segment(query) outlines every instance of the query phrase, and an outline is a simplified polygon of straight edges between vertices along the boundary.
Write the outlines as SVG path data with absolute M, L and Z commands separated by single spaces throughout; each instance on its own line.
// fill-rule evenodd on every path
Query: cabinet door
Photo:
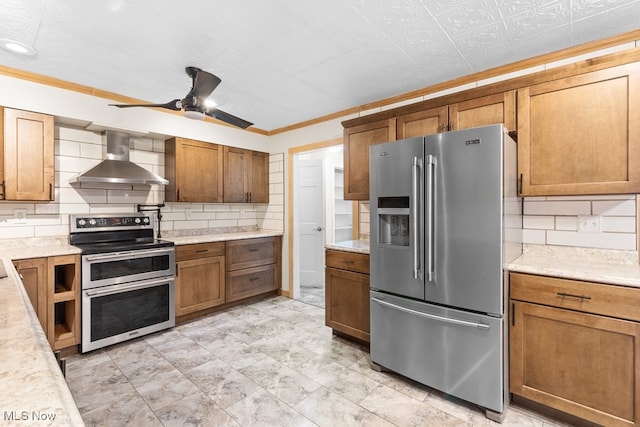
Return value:
M 325 268 L 325 313 L 326 325 L 338 331 L 367 342 L 370 342 L 370 312 L 369 289 L 369 275 L 330 268 Z
M 24 287 L 27 293 L 44 331 L 47 333 L 47 263 L 45 258 L 33 258 L 35 259 L 17 260 L 13 262 L 21 278 Z
M 450 130 L 457 130 L 502 123 L 508 131 L 516 131 L 515 100 L 515 91 L 508 91 L 508 92 L 491 95 L 462 102 L 455 104 L 449 105 L 449 112 Z
M 223 168 L 223 161 L 222 150 L 220 145 L 180 138 L 172 138 L 165 143 L 165 175 L 169 181 L 169 185 L 165 187 L 165 200 L 175 202 L 193 202 L 216 203 L 222 202 Z
M 399 116 L 396 118 L 397 134 L 397 140 L 408 138 L 433 134 L 446 131 L 448 123 L 448 106 L 429 109 Z
M 224 256 L 216 256 L 182 261 L 177 263 L 177 271 L 175 283 L 176 291 L 176 315 L 179 316 L 219 305 L 225 303 L 225 265 Z
M 510 335 L 510 391 L 531 400 L 602 425 L 637 425 L 640 421 L 637 409 L 640 405 L 640 325 L 633 322 L 533 304 L 512 301 L 512 323 Z
M 248 202 L 249 182 L 249 170 L 251 163 L 249 158 L 251 151 L 238 148 L 225 146 L 223 150 L 224 154 L 224 182 L 223 199 L 225 203 L 243 203 Z
M 52 116 L 26 111 L 4 108 L 4 150 L 3 157 L 5 189 L 4 187 L 4 200 L 18 200 L 49 201 L 54 199 L 54 121 Z
M 343 139 L 344 143 L 344 200 L 369 200 L 369 148 L 371 145 L 396 140 L 396 123 L 395 118 L 391 118 L 344 129 Z
M 640 131 L 640 102 L 637 95 L 640 91 L 640 63 L 634 63 L 539 84 L 518 90 L 518 165 L 520 176 L 521 195 L 554 195 L 640 193 L 640 144 L 635 143 Z
M 264 152 L 252 151 L 251 156 L 250 181 L 251 183 L 249 191 L 249 201 L 252 203 L 269 203 L 269 154 Z

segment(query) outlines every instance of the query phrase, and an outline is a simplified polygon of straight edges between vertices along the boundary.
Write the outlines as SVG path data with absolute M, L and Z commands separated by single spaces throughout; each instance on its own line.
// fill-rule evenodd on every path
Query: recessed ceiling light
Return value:
M 10 52 L 24 56 L 34 56 L 38 53 L 33 47 L 26 44 L 15 40 L 7 39 L 0 39 L 0 47 Z

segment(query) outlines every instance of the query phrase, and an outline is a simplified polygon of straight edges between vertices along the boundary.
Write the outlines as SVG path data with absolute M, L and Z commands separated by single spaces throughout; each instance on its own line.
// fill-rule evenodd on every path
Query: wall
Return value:
M 69 179 L 101 161 L 106 153 L 106 148 L 100 133 L 64 126 L 55 126 L 55 201 L 47 203 L 24 203 L 0 202 L 0 238 L 24 238 L 69 235 L 69 214 L 98 213 L 128 213 L 136 211 L 136 204 L 156 204 L 164 201 L 164 187 L 159 185 L 83 184 L 69 184 Z M 282 231 L 284 212 L 284 162 L 283 153 L 270 155 L 270 204 L 225 204 L 169 203 L 162 210 L 161 230 L 166 233 L 183 234 L 199 229 L 252 229 L 261 228 Z M 164 176 L 164 138 L 142 137 L 132 137 L 131 142 L 130 160 L 160 175 Z M 26 209 L 26 221 L 19 221 L 13 217 L 16 209 Z

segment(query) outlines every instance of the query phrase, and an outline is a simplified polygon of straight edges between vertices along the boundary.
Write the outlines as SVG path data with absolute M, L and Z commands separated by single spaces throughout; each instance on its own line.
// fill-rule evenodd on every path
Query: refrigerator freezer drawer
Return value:
M 505 410 L 505 384 L 503 338 L 504 319 L 446 308 L 377 292 L 371 290 L 371 359 L 374 363 L 431 387 L 499 413 Z

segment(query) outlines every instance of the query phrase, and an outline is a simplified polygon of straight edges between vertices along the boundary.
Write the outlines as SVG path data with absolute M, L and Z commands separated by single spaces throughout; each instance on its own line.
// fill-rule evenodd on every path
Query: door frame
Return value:
M 288 149 L 287 158 L 287 211 L 288 249 L 288 265 L 289 263 L 288 274 L 289 278 L 288 283 L 288 290 L 282 290 L 281 295 L 294 299 L 294 256 L 295 252 L 294 239 L 294 160 L 294 155 L 303 153 L 309 151 L 314 151 L 344 144 L 342 138 L 333 139 L 294 147 Z M 359 202 L 353 202 L 353 239 L 357 239 L 359 235 Z

